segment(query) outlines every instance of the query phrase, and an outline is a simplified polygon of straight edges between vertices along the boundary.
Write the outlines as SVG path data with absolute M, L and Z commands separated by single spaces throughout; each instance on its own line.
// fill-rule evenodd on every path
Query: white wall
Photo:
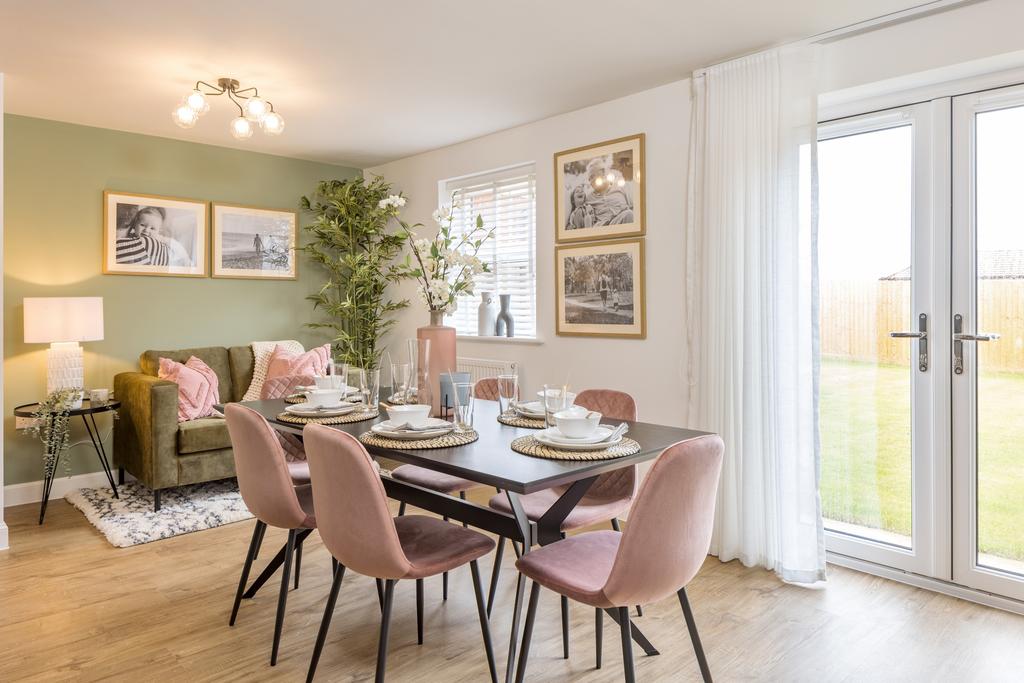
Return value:
M 680 425 L 687 393 L 681 376 L 685 356 L 683 326 L 683 253 L 690 82 L 686 80 L 366 170 L 383 175 L 408 197 L 404 218 L 430 224 L 430 214 L 436 208 L 438 180 L 530 161 L 537 163 L 537 268 L 538 334 L 543 343 L 536 345 L 458 340 L 459 356 L 518 360 L 527 390 L 533 391 L 546 381 L 562 382 L 567 375 L 573 388 L 603 387 L 621 389 L 636 396 L 643 420 Z M 556 336 L 554 320 L 554 252 L 553 157 L 554 152 L 641 132 L 646 133 L 647 225 L 646 250 L 648 335 L 644 341 Z M 427 323 L 427 316 L 409 285 L 403 294 L 414 301 L 412 310 L 404 314 L 392 340 L 414 335 L 416 327 Z

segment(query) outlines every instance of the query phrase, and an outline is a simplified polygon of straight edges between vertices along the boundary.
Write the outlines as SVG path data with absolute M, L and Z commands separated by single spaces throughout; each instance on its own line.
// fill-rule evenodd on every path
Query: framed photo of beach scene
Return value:
M 556 333 L 563 336 L 592 336 L 646 339 L 644 239 L 636 238 L 574 245 L 556 245 Z
M 635 135 L 559 152 L 554 155 L 556 242 L 562 243 L 614 238 L 641 236 L 645 234 L 645 196 L 644 155 L 645 135 L 641 133 Z
M 205 277 L 208 273 L 208 240 L 207 203 L 202 201 L 144 194 L 109 191 L 103 193 L 103 274 L 118 274 Z
M 295 250 L 297 242 L 297 212 L 219 203 L 214 202 L 212 211 L 213 219 L 212 253 L 213 259 L 212 275 L 216 278 L 239 278 L 285 280 L 294 280 L 297 276 L 297 262 Z

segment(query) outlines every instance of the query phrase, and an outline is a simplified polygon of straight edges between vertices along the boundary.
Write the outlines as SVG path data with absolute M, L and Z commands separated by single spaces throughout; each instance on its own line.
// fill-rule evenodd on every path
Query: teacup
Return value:
M 431 406 L 424 404 L 404 404 L 400 405 L 388 405 L 387 410 L 389 418 L 393 423 L 398 424 L 406 423 L 415 428 L 425 426 L 430 417 Z
M 345 390 L 335 389 L 316 389 L 305 392 L 306 401 L 312 406 L 317 407 L 336 405 L 343 401 L 345 394 Z
M 571 438 L 584 438 L 592 436 L 600 423 L 602 416 L 599 412 L 589 411 L 580 407 L 574 407 L 554 414 L 554 419 L 558 429 L 564 436 Z

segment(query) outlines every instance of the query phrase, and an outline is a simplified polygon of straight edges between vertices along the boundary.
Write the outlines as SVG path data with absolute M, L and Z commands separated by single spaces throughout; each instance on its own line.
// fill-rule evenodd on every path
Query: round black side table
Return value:
M 81 416 L 93 445 L 98 458 L 111 486 L 115 498 L 119 498 L 118 492 L 98 427 L 95 421 L 95 414 L 114 411 L 120 407 L 120 401 L 110 400 L 104 403 L 93 405 L 89 399 L 84 399 L 81 407 L 69 411 L 69 417 Z M 52 486 L 59 463 L 61 452 L 54 457 L 52 469 L 45 473 L 44 486 L 39 519 L 39 525 L 43 523 Z M 37 402 L 18 406 L 13 410 L 16 417 L 32 418 L 39 405 Z

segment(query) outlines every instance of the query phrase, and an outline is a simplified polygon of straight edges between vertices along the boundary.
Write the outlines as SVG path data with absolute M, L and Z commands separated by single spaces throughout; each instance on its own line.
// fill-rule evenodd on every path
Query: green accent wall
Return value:
M 114 374 L 136 368 L 142 350 L 244 344 L 257 340 L 297 339 L 308 345 L 327 339 L 303 327 L 314 315 L 304 297 L 318 289 L 323 276 L 301 255 L 295 282 L 102 274 L 102 192 L 107 189 L 299 211 L 300 197 L 313 191 L 317 180 L 358 176 L 358 169 L 13 115 L 4 116 L 4 406 L 4 484 L 10 485 L 42 479 L 41 443 L 14 428 L 13 407 L 41 399 L 45 392 L 47 345 L 23 343 L 23 298 L 33 296 L 102 296 L 104 301 L 105 339 L 84 344 L 86 388 L 111 387 Z M 69 450 L 72 474 L 101 470 L 80 420 L 75 420 L 72 442 L 85 441 Z M 111 417 L 102 415 L 100 430 L 106 435 L 111 427 Z

